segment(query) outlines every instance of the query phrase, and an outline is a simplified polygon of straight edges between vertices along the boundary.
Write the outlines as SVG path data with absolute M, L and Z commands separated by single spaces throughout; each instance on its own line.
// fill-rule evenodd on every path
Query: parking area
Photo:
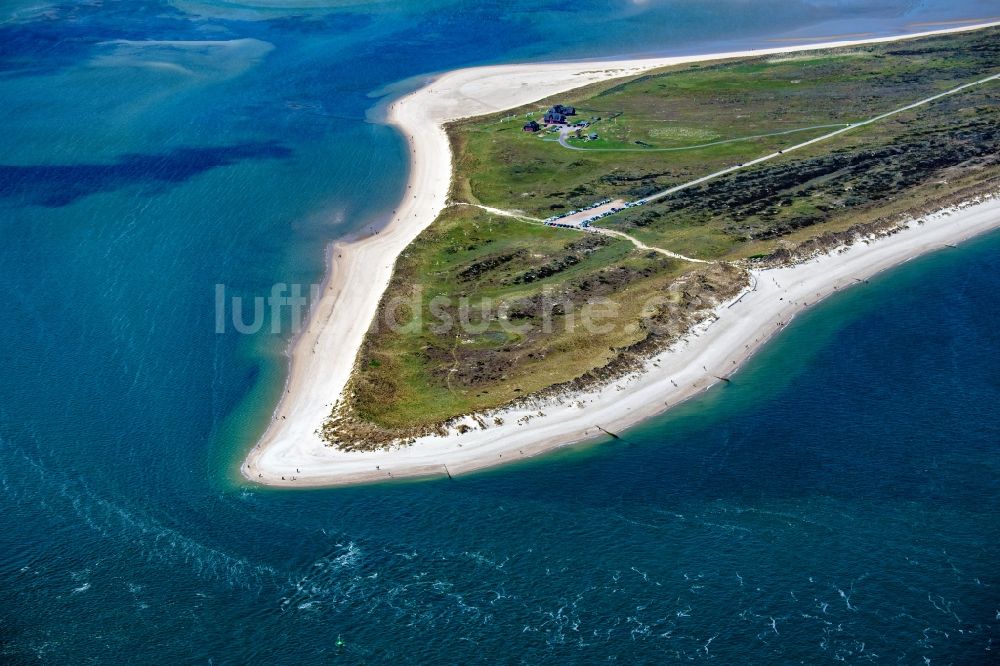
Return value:
M 584 229 L 594 222 L 634 204 L 628 204 L 623 199 L 610 200 L 606 199 L 580 210 L 575 210 L 560 216 L 551 217 L 545 220 L 545 224 L 558 227 Z

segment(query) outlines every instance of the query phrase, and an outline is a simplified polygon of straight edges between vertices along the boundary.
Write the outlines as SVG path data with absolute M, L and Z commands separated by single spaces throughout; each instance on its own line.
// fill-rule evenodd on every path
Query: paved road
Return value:
M 733 167 L 721 170 L 680 185 L 672 187 L 644 198 L 646 202 L 658 200 L 679 191 L 705 182 L 776 158 L 788 153 L 832 138 L 844 133 L 879 121 L 892 116 L 954 94 L 974 86 L 980 85 L 1000 78 L 999 73 L 951 89 L 857 123 L 853 123 L 845 127 L 823 135 Z
M 862 121 L 850 124 L 828 133 L 764 156 L 730 167 L 664 190 L 646 197 L 641 201 L 648 202 L 655 201 L 687 188 L 695 186 L 725 175 L 780 157 L 786 154 L 830 139 L 842 134 L 957 93 L 972 87 L 1000 79 L 1000 72 L 973 82 L 967 83 Z M 630 240 L 637 248 L 655 251 L 668 256 L 689 261 L 703 263 L 712 263 L 678 254 L 661 248 L 646 245 L 634 237 L 619 231 L 591 226 L 589 230 Z M 522 214 L 474 204 L 465 205 L 474 205 L 494 213 L 533 222 L 540 223 L 536 218 L 530 218 Z M 586 212 L 588 215 L 603 212 L 603 208 Z M 622 202 L 616 201 L 604 207 L 620 206 Z M 585 150 L 565 145 L 561 132 L 560 143 L 572 149 Z

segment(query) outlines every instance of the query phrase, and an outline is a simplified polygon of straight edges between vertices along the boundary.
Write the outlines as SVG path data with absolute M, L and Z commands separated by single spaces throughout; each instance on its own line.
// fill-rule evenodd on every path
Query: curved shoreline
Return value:
M 700 326 L 678 345 L 648 361 L 648 372 L 608 387 L 578 395 L 571 404 L 551 402 L 542 408 L 547 416 L 537 416 L 538 409 L 508 409 L 504 425 L 443 437 L 424 437 L 407 448 L 350 454 L 324 445 L 317 432 L 349 378 L 357 354 L 391 276 L 395 259 L 445 207 L 451 182 L 451 150 L 444 123 L 512 108 L 596 82 L 638 74 L 651 69 L 692 62 L 816 50 L 967 31 L 1000 25 L 994 22 L 906 35 L 723 53 L 645 59 L 492 66 L 451 71 L 389 105 L 388 118 L 408 139 L 411 167 L 406 192 L 390 223 L 378 233 L 359 240 L 334 242 L 329 253 L 330 267 L 320 300 L 314 307 L 305 330 L 292 342 L 289 371 L 283 394 L 267 430 L 240 467 L 246 479 L 267 485 L 302 487 L 344 485 L 406 477 L 452 474 L 493 466 L 603 435 L 596 425 L 611 429 L 629 427 L 702 391 L 715 382 L 712 373 L 727 375 L 740 365 L 795 313 L 839 288 L 948 243 L 1000 226 L 1000 208 L 996 199 L 955 212 L 954 220 L 933 220 L 926 228 L 912 223 L 907 230 L 863 247 L 858 244 L 839 254 L 830 254 L 794 267 L 757 272 L 758 287 L 738 301 L 718 307 L 713 324 Z M 516 424 L 523 417 L 532 417 L 530 426 Z

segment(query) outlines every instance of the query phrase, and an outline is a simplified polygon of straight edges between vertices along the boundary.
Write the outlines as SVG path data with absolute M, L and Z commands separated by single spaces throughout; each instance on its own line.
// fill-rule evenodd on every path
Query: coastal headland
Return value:
M 453 150 L 445 125 L 458 120 L 513 109 L 571 90 L 681 64 L 839 48 L 986 28 L 973 24 L 962 28 L 880 39 L 787 46 L 763 50 L 664 58 L 497 66 L 458 70 L 432 78 L 422 88 L 390 104 L 387 117 L 408 139 L 412 166 L 405 193 L 391 222 L 376 235 L 331 246 L 329 276 L 307 327 L 290 348 L 290 368 L 285 390 L 269 426 L 240 468 L 245 478 L 256 483 L 293 487 L 340 485 L 428 475 L 452 475 L 522 459 L 567 444 L 606 436 L 658 413 L 731 376 L 742 363 L 805 307 L 901 262 L 1000 226 L 1000 202 L 985 195 L 912 220 L 885 235 L 873 235 L 847 246 L 831 247 L 793 265 L 749 268 L 749 285 L 719 302 L 670 347 L 648 358 L 641 369 L 606 385 L 590 387 L 575 394 L 523 400 L 490 415 L 489 422 L 471 416 L 453 421 L 446 433 L 421 436 L 404 446 L 350 451 L 331 446 L 322 429 L 351 378 L 359 354 L 400 255 L 447 207 L 453 184 Z

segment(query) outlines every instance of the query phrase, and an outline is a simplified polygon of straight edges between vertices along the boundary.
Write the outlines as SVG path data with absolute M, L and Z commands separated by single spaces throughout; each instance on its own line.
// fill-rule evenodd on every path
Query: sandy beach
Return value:
M 991 199 L 932 215 L 891 236 L 820 257 L 794 267 L 755 272 L 755 289 L 716 309 L 712 322 L 702 324 L 680 343 L 647 362 L 647 372 L 563 402 L 507 411 L 503 425 L 421 439 L 409 447 L 366 453 L 346 453 L 325 445 L 317 432 L 349 378 L 356 355 L 392 273 L 394 260 L 446 205 L 451 175 L 451 151 L 443 125 L 449 121 L 513 108 L 584 85 L 687 62 L 804 51 L 972 30 L 998 22 L 880 39 L 838 41 L 746 51 L 660 58 L 498 66 L 464 69 L 444 74 L 388 106 L 389 121 L 400 129 L 410 145 L 411 167 L 406 192 L 391 222 L 377 234 L 356 241 L 331 245 L 329 277 L 307 327 L 290 348 L 290 368 L 284 394 L 263 437 L 250 451 L 240 470 L 247 479 L 263 484 L 296 487 L 342 485 L 417 476 L 456 474 L 517 460 L 572 443 L 604 436 L 597 426 L 614 431 L 633 425 L 702 391 L 732 372 L 803 308 L 901 262 L 1000 226 L 1000 200 Z

